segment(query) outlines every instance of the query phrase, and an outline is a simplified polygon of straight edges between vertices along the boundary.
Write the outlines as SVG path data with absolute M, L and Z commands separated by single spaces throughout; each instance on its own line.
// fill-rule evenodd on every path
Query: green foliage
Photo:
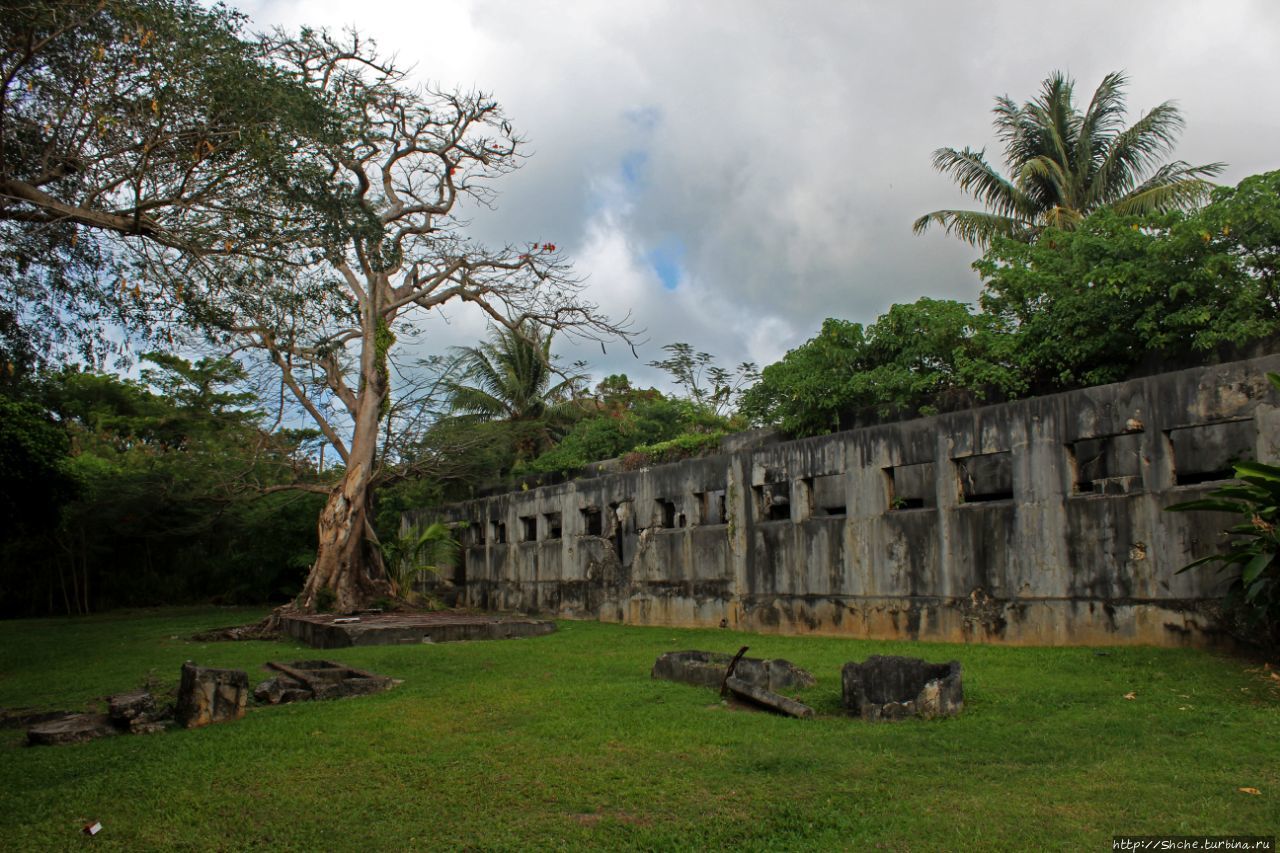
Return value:
M 688 343 L 678 342 L 661 347 L 668 354 L 667 358 L 649 363 L 649 366 L 664 370 L 682 391 L 684 399 L 716 416 L 725 416 L 740 403 L 741 391 L 759 378 L 755 363 L 744 362 L 731 371 L 716 365 L 713 355 L 696 350 Z
M 315 607 L 318 612 L 332 612 L 337 597 L 335 592 L 330 587 L 323 587 L 316 591 L 315 600 Z
M 447 380 L 450 407 L 457 417 L 473 422 L 505 422 L 516 426 L 512 430 L 517 461 L 530 458 L 551 447 L 579 412 L 575 395 L 583 377 L 577 374 L 566 374 L 557 367 L 551 352 L 553 332 L 525 320 L 515 328 L 492 328 L 488 340 L 475 347 L 455 347 L 461 378 Z
M 1276 336 L 1280 326 L 1280 171 L 1246 178 L 1237 188 L 1216 188 L 1208 205 L 1193 213 L 1173 212 L 1138 217 L 1102 208 L 1068 230 L 1045 226 L 1034 243 L 998 236 L 975 266 L 985 281 L 977 312 L 958 302 L 925 299 L 893 307 L 870 327 L 829 318 L 818 335 L 762 371 L 762 380 L 744 395 L 742 414 L 759 423 L 775 423 L 794 435 L 817 434 L 880 418 L 950 410 L 972 404 L 1121 380 L 1146 364 L 1188 363 L 1212 357 L 1214 351 Z
M 70 443 L 67 435 L 50 416 L 49 412 L 36 402 L 10 399 L 0 396 L 0 485 L 0 514 L 12 528 L 28 529 L 33 526 L 39 528 L 56 518 L 62 504 L 73 497 L 77 488 L 77 481 L 69 474 L 67 465 Z
M 1007 96 L 996 98 L 994 126 L 1003 144 L 1008 176 L 1002 175 L 986 162 L 983 150 L 943 148 L 933 152 L 934 168 L 953 177 L 962 189 L 984 203 L 986 211 L 939 210 L 921 217 L 913 226 L 918 234 L 934 224 L 970 243 L 985 246 L 997 236 L 1032 242 L 1046 229 L 1073 230 L 1090 212 L 1108 207 L 1124 215 L 1140 215 L 1193 208 L 1207 196 L 1211 186 L 1207 179 L 1221 172 L 1223 163 L 1193 167 L 1182 161 L 1164 162 L 1184 124 L 1175 104 L 1167 101 L 1146 112 L 1129 128 L 1123 127 L 1125 75 L 1114 71 L 1104 77 L 1083 114 L 1074 102 L 1074 81 L 1061 72 L 1053 72 L 1043 83 L 1040 95 L 1020 106 Z
M 1274 335 L 1280 328 L 1280 300 L 1276 290 L 1275 259 L 1280 249 L 1280 171 L 1248 178 L 1237 188 L 1216 190 L 1212 202 L 1196 214 L 1173 213 L 1139 218 L 1104 210 L 1090 216 L 1071 232 L 1048 228 L 1035 245 L 999 238 L 975 266 L 986 281 L 980 304 L 993 321 L 998 343 L 994 345 L 1017 368 L 1020 388 L 1041 391 L 1120 380 L 1143 360 L 1179 358 Z
M 721 440 L 726 433 L 721 430 L 704 433 L 683 434 L 669 440 L 648 445 L 639 445 L 623 457 L 625 469 L 633 469 L 652 464 L 662 464 L 700 456 L 717 450 Z
M 375 370 L 376 378 L 383 388 L 390 388 L 390 373 L 388 364 L 389 354 L 396 340 L 396 336 L 384 319 L 379 318 L 376 324 L 375 335 Z M 391 410 L 391 398 L 388 394 L 383 397 L 379 413 L 379 419 L 385 418 Z
M 1238 482 L 1212 490 L 1207 498 L 1180 503 L 1167 507 L 1171 511 L 1209 511 L 1233 514 L 1238 520 L 1224 531 L 1232 537 L 1225 552 L 1213 554 L 1194 561 L 1179 571 L 1184 572 L 1205 564 L 1220 563 L 1221 570 L 1233 573 L 1231 594 L 1242 602 L 1252 615 L 1253 637 L 1259 637 L 1272 648 L 1280 648 L 1280 530 L 1280 466 L 1252 461 L 1242 461 L 1233 465 Z M 1270 373 L 1267 379 L 1280 391 L 1280 374 Z
M 653 389 L 634 390 L 625 376 L 612 376 L 600 383 L 594 401 L 582 401 L 585 413 L 556 446 L 529 462 L 517 466 L 516 474 L 567 473 L 599 461 L 625 456 L 629 453 L 683 438 L 692 447 L 709 435 L 720 436 L 741 427 L 740 422 L 717 415 L 709 408 L 691 400 L 670 398 Z
M 279 217 L 281 198 L 301 196 L 327 169 L 302 154 L 331 139 L 336 125 L 320 101 L 267 57 L 264 41 L 243 34 L 244 17 L 220 5 L 209 6 L 191 0 L 64 0 L 56 3 L 10 2 L 0 17 L 0 136 L 0 298 L 15 310 L 21 331 L 42 363 L 71 350 L 92 365 L 119 346 L 105 323 L 124 324 L 136 332 L 169 317 L 155 310 L 158 293 L 122 265 L 139 245 L 122 235 L 201 255 L 206 265 L 221 255 L 241 253 L 260 259 L 272 256 L 303 228 L 321 228 L 318 215 L 306 222 Z
M 924 298 L 910 305 L 895 305 L 864 331 L 862 325 L 832 318 L 824 322 L 820 335 L 788 353 L 781 361 L 764 369 L 761 382 L 745 393 L 742 414 L 760 423 L 777 423 L 783 430 L 797 434 L 815 434 L 834 430 L 863 421 L 907 413 L 936 411 L 936 407 L 953 408 L 992 396 L 1003 396 L 1015 380 L 1007 369 L 989 356 L 988 319 L 959 302 Z
M 84 612 L 102 607 L 202 600 L 253 602 L 286 599 L 294 594 L 315 552 L 315 519 L 322 496 L 298 491 L 258 495 L 257 488 L 313 477 L 309 462 L 295 455 L 299 435 L 265 434 L 245 395 L 226 389 L 241 373 L 235 363 L 151 355 L 144 383 L 73 370 L 49 375 L 26 389 L 26 401 L 0 397 L 0 486 L 21 524 L 7 525 L 0 541 L 0 613 L 53 611 Z
M 451 571 L 458 559 L 460 544 L 453 536 L 453 529 L 444 522 L 436 521 L 423 527 L 405 530 L 393 538 L 383 542 L 382 549 L 389 573 L 394 581 L 399 595 L 411 601 L 417 596 L 414 587 L 421 582 L 425 574 L 442 575 Z

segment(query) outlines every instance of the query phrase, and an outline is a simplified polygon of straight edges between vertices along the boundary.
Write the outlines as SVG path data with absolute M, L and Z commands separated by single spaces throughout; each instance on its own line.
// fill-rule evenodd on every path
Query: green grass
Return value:
M 552 636 L 526 640 L 338 650 L 328 657 L 405 680 L 399 688 L 377 696 L 256 709 L 239 723 L 54 748 L 24 748 L 22 730 L 0 729 L 0 849 L 246 849 L 344 850 L 613 848 L 660 849 L 1109 850 L 1112 834 L 1274 834 L 1280 822 L 1280 701 L 1269 675 L 1246 661 L 1186 650 L 950 646 L 791 637 L 564 622 Z M 195 643 L 185 639 L 198 629 L 249 621 L 255 611 L 167 610 L 82 619 L 0 622 L 0 707 L 85 708 L 107 694 L 141 686 L 149 676 L 172 688 L 182 661 L 247 668 L 255 680 L 264 661 L 317 656 L 291 643 Z M 878 652 L 963 661 L 966 710 L 957 720 L 870 725 L 839 715 L 839 666 Z M 725 709 L 712 691 L 649 679 L 653 659 L 663 651 L 692 648 L 732 651 L 749 644 L 752 656 L 785 657 L 813 671 L 820 683 L 802 695 L 820 714 L 804 721 Z M 99 819 L 105 829 L 92 841 L 78 834 L 83 820 Z

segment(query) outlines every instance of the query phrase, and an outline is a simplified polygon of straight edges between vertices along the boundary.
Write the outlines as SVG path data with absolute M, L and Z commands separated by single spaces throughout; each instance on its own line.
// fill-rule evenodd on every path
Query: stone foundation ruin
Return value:
M 844 705 L 852 715 L 870 721 L 893 721 L 916 717 L 928 719 L 958 715 L 963 708 L 962 668 L 958 660 L 940 664 L 931 664 L 921 659 L 892 656 L 872 656 L 862 663 L 846 663 L 842 670 L 842 697 Z

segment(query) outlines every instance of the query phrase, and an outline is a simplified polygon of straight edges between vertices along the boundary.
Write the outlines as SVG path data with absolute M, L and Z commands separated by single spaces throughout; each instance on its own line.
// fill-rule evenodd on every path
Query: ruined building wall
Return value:
M 1213 640 L 1213 602 L 1224 590 L 1223 576 L 1209 567 L 1178 575 L 1178 568 L 1220 544 L 1224 515 L 1167 512 L 1165 506 L 1202 496 L 1230 474 L 1231 460 L 1280 456 L 1280 418 L 1265 373 L 1280 370 L 1280 356 L 1268 356 L 962 412 L 873 427 L 506 494 L 406 515 L 406 525 L 440 518 L 469 521 L 455 581 L 465 605 L 642 624 L 731 627 L 759 631 L 815 632 L 865 637 L 1052 644 L 1100 643 L 1202 644 Z

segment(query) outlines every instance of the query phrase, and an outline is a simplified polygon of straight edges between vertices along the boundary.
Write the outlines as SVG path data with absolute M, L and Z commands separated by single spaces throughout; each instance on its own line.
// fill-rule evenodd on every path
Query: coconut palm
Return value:
M 983 150 L 943 148 L 934 151 L 933 164 L 986 206 L 986 211 L 938 210 L 915 221 L 914 232 L 921 233 L 934 223 L 973 245 L 986 246 L 996 234 L 1032 241 L 1046 225 L 1070 230 L 1091 211 L 1107 206 L 1125 214 L 1141 214 L 1196 207 L 1206 196 L 1212 185 L 1207 179 L 1225 168 L 1220 162 L 1194 167 L 1182 161 L 1164 162 L 1185 122 L 1173 102 L 1165 102 L 1141 116 L 1131 127 L 1124 127 L 1126 77 L 1118 71 L 1107 75 L 1097 89 L 1083 115 L 1073 103 L 1074 81 L 1059 71 L 1044 80 L 1041 95 L 1020 107 L 1007 96 L 996 98 L 994 126 L 1002 143 L 1009 177 L 1002 175 L 986 162 Z
M 482 421 L 502 421 L 518 425 L 516 439 L 518 456 L 523 457 L 546 448 L 552 443 L 558 428 L 566 424 L 577 411 L 576 394 L 583 380 L 582 375 L 562 372 L 554 363 L 551 353 L 552 333 L 527 320 L 510 329 L 500 328 L 493 329 L 488 340 L 475 347 L 455 347 L 460 378 L 448 382 L 449 405 L 457 416 Z

